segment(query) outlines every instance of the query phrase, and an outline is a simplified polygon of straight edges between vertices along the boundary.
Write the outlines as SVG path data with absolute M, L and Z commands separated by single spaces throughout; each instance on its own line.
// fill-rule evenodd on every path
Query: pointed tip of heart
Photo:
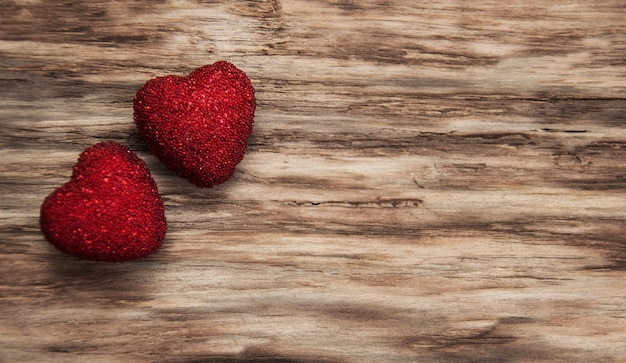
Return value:
M 48 241 L 61 251 L 80 258 L 97 261 L 119 262 L 146 257 L 161 247 L 167 227 L 162 199 L 145 163 L 127 147 L 114 142 L 104 142 L 91 146 L 81 153 L 69 181 L 51 193 L 44 201 L 41 207 L 40 218 L 41 230 Z
M 187 76 L 165 76 L 152 79 L 146 82 L 134 96 L 134 119 L 140 134 L 153 154 L 167 167 L 199 187 L 212 187 L 228 180 L 234 173 L 236 165 L 242 160 L 246 150 L 246 145 L 254 124 L 254 114 L 256 106 L 255 91 L 247 75 L 231 63 L 223 60 L 215 63 L 197 68 Z

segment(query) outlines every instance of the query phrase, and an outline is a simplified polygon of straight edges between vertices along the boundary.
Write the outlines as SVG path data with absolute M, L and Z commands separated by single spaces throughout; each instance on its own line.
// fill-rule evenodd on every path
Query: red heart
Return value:
M 41 229 L 47 240 L 59 250 L 78 257 L 90 260 L 117 262 L 146 257 L 161 246 L 167 228 L 162 200 L 155 184 L 145 163 L 125 146 L 112 142 L 104 142 L 89 147 L 80 155 L 70 180 L 52 193 L 45 199 L 41 207 L 40 221 Z
M 253 87 L 246 74 L 227 61 L 222 61 L 201 67 L 184 77 L 172 75 L 151 79 L 144 84 L 134 97 L 134 119 L 139 131 L 152 153 L 167 167 L 199 187 L 211 187 L 224 182 L 232 176 L 236 166 L 243 158 L 246 148 L 246 142 L 252 130 L 256 102 Z

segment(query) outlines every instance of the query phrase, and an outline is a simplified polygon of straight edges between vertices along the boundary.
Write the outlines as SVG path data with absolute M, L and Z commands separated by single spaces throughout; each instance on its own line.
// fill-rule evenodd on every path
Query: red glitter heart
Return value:
M 104 142 L 89 147 L 80 155 L 70 180 L 52 193 L 45 199 L 41 207 L 40 221 L 41 229 L 47 240 L 59 250 L 87 260 L 119 262 L 146 257 L 161 246 L 167 228 L 162 200 L 155 184 L 145 163 L 126 147 L 114 142 Z
M 199 187 L 211 187 L 224 182 L 232 176 L 238 163 L 242 160 L 246 150 L 246 142 L 252 130 L 256 102 L 253 87 L 246 74 L 227 61 L 221 61 L 197 69 L 187 76 L 170 75 L 149 80 L 143 85 L 134 98 L 134 119 L 139 131 L 152 153 L 167 167 Z

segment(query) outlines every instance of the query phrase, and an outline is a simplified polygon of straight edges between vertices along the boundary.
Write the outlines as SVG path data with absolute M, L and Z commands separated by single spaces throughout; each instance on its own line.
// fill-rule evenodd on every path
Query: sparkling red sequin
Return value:
M 58 249 L 69 254 L 89 260 L 117 262 L 143 258 L 155 251 L 162 245 L 167 226 L 161 197 L 145 163 L 125 146 L 112 142 L 104 142 L 89 147 L 80 155 L 70 180 L 47 197 L 42 204 L 40 219 L 41 229 L 48 241 Z
M 253 87 L 246 74 L 225 60 L 196 69 L 187 77 L 171 75 L 152 79 L 144 84 L 134 97 L 134 119 L 141 134 L 152 153 L 167 167 L 199 187 L 212 187 L 227 180 L 233 175 L 236 165 L 242 160 L 246 150 L 246 142 L 252 130 L 256 102 Z

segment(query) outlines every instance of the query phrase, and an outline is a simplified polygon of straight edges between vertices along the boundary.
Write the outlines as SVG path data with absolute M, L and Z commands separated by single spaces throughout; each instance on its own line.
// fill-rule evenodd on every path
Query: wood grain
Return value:
M 626 125 L 626 6 L 623 1 L 431 1 L 262 0 L 252 1 L 71 1 L 5 0 L 0 2 L 0 253 L 0 361 L 7 362 L 409 362 L 626 362 Z M 249 75 L 257 91 L 258 109 L 247 155 L 230 181 L 214 189 L 198 189 L 167 170 L 148 152 L 132 123 L 132 96 L 149 77 L 184 73 L 220 59 L 230 60 Z M 165 201 L 169 228 L 164 247 L 146 260 L 120 264 L 92 263 L 62 255 L 45 242 L 37 224 L 42 199 L 68 179 L 79 152 L 103 139 L 126 143 L 148 163 Z

